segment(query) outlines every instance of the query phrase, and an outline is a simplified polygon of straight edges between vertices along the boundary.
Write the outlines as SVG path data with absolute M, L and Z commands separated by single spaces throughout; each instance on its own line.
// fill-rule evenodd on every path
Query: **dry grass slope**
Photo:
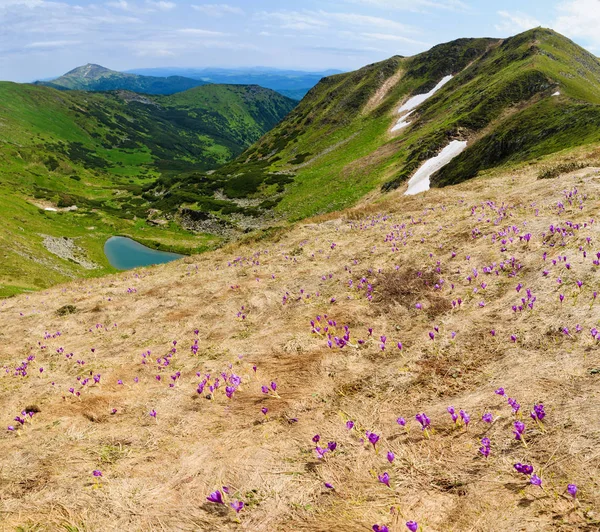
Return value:
M 592 298 L 600 286 L 600 267 L 592 263 L 600 249 L 600 181 L 598 170 L 590 167 L 554 179 L 536 180 L 541 167 L 530 166 L 495 174 L 455 187 L 404 198 L 397 192 L 353 210 L 300 224 L 267 240 L 250 242 L 179 262 L 100 279 L 83 280 L 42 292 L 8 299 L 0 303 L 0 425 L 17 428 L 0 434 L 0 518 L 3 530 L 127 530 L 368 531 L 376 523 L 403 532 L 405 520 L 416 519 L 424 531 L 597 530 L 600 525 L 600 344 L 589 331 L 600 326 L 600 302 Z M 318 315 L 337 322 L 331 336 L 343 337 L 343 324 L 350 328 L 349 346 L 328 348 L 326 336 L 311 333 L 311 322 Z M 514 439 L 512 410 L 494 390 L 501 386 L 522 405 L 526 447 Z M 239 515 L 227 507 L 206 501 L 207 495 L 228 485 L 231 499 L 246 503 Z M 445 408 L 451 404 L 472 414 L 469 429 L 454 427 Z M 512 468 L 515 462 L 531 463 L 543 481 L 542 490 Z M 228 400 L 220 372 L 241 376 L 241 385 Z M 543 430 L 528 417 L 533 404 L 543 402 L 547 411 Z M 336 440 L 338 449 L 318 459 L 312 437 L 321 434 L 321 446 Z M 433 430 L 427 439 L 413 417 L 423 411 L 431 418 Z M 380 434 L 377 454 L 364 438 L 366 430 Z M 491 439 L 491 454 L 486 460 L 478 451 L 482 437 Z M 24 425 L 13 419 L 24 411 L 38 411 Z M 579 485 L 577 502 L 565 493 L 569 482 Z M 275 380 L 279 398 L 260 389 Z M 390 488 L 379 482 L 376 476 L 389 472 Z M 211 376 L 201 394 L 195 390 L 208 372 Z M 408 432 L 395 423 L 400 415 L 408 420 Z M 493 413 L 493 424 L 480 421 L 484 412 Z M 394 463 L 387 463 L 386 451 L 395 453 Z M 222 385 L 210 394 L 216 376 Z M 550 224 L 565 230 L 550 234 Z

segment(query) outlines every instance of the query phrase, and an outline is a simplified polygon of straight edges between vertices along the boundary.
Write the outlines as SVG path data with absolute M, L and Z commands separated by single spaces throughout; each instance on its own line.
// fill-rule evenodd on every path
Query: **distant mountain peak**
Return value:
M 71 77 L 75 76 L 84 78 L 89 79 L 95 79 L 104 75 L 111 74 L 117 74 L 117 72 L 97 64 L 88 63 L 84 65 L 77 67 L 66 73 L 63 77 L 69 76 Z

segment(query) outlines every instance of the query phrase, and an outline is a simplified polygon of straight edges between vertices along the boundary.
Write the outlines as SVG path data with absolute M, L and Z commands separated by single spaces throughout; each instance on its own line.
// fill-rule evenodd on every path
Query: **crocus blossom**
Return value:
M 211 502 L 219 504 L 225 504 L 223 500 L 223 496 L 220 490 L 211 493 L 207 498 L 208 501 Z

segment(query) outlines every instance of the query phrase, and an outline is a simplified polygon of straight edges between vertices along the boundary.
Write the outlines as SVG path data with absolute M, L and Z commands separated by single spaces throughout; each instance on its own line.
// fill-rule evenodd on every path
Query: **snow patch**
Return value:
M 412 123 L 413 122 L 408 122 L 407 119 L 414 111 L 414 110 L 408 113 L 399 119 L 395 126 L 390 130 L 393 132 L 402 129 L 406 127 Z
M 561 92 L 560 94 L 560 91 L 556 91 L 556 92 L 551 95 L 554 96 L 560 96 Z
M 453 78 L 452 74 L 447 76 L 443 77 L 441 81 L 431 90 L 427 93 L 416 95 L 410 98 L 402 105 L 398 111 L 398 113 L 402 113 L 408 111 L 410 111 L 414 109 L 432 96 L 447 83 Z
M 467 142 L 454 140 L 449 143 L 438 155 L 430 159 L 423 164 L 411 178 L 408 183 L 408 188 L 404 195 L 413 195 L 430 189 L 430 176 L 446 165 L 454 158 L 464 151 L 467 146 Z
M 47 207 L 43 209 L 46 211 L 57 212 L 57 208 Z

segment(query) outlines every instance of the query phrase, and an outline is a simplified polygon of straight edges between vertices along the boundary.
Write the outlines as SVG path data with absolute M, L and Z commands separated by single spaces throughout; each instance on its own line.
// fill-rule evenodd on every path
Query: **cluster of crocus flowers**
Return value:
M 450 406 L 446 408 L 449 414 L 450 414 L 455 425 L 459 425 L 459 416 L 462 421 L 467 429 L 471 419 L 469 414 L 465 410 L 461 409 L 457 415 L 453 406 Z
M 321 459 L 324 458 L 327 452 L 334 452 L 337 447 L 337 443 L 334 441 L 329 441 L 326 447 L 321 447 L 317 444 L 319 444 L 321 438 L 319 434 L 317 434 L 311 439 L 316 445 L 315 450 L 317 457 Z
M 274 381 L 272 381 L 269 386 L 265 385 L 261 385 L 261 390 L 263 394 L 277 398 L 281 398 L 277 391 L 277 383 Z
M 544 405 L 540 403 L 541 404 L 535 404 L 533 408 L 533 410 L 530 414 L 530 417 L 539 424 L 541 428 L 542 422 L 545 417 Z
M 211 493 L 206 497 L 207 501 L 213 503 L 217 504 L 226 505 L 224 498 L 224 494 L 229 495 L 229 488 L 225 486 L 222 487 L 223 492 L 217 490 Z M 232 500 L 229 505 L 235 512 L 237 515 L 244 508 L 245 504 L 244 502 L 237 500 Z

